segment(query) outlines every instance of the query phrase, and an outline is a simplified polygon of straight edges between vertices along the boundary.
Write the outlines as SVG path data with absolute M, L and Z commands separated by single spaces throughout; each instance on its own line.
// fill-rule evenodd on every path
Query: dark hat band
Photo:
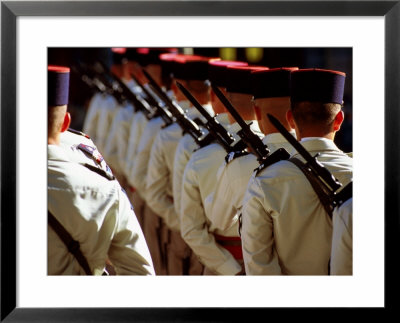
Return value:
M 48 106 L 59 106 L 68 104 L 69 88 L 70 69 L 68 67 L 58 66 L 48 66 Z
M 247 62 L 236 61 L 218 60 L 210 60 L 208 66 L 208 78 L 213 85 L 219 87 L 226 87 L 226 78 L 227 74 L 226 72 L 227 66 L 248 66 Z
M 343 100 L 345 80 L 346 74 L 342 72 L 329 70 L 317 69 L 303 69 L 291 73 L 290 88 L 291 86 L 291 101 L 296 102 L 309 101 L 313 102 L 332 103 L 342 104 Z
M 246 66 L 242 67 L 236 66 L 228 66 L 226 72 L 226 91 L 236 93 L 248 94 L 252 95 L 251 79 L 251 75 L 252 71 L 261 70 L 267 70 L 269 67 L 259 66 Z
M 290 96 L 290 75 L 292 71 L 298 70 L 298 67 L 287 67 L 283 68 L 276 68 L 267 70 L 255 71 L 251 73 L 251 82 L 252 92 L 254 99 L 268 98 L 277 97 L 286 97 Z
M 189 56 L 185 57 L 184 55 L 176 58 L 173 67 L 173 71 L 172 71 L 174 78 L 185 80 L 196 80 L 203 81 L 208 79 L 208 63 L 211 58 L 207 58 L 199 56 Z

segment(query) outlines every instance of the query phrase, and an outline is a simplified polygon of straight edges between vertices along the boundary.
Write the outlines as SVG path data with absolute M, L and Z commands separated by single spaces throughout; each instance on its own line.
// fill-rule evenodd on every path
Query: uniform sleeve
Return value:
M 116 112 L 116 108 L 117 104 L 116 100 L 109 96 L 104 102 L 99 117 L 99 121 L 97 125 L 96 134 L 96 140 L 97 140 L 96 144 L 100 152 L 104 155 L 106 140 L 109 133 L 112 122 L 114 118 L 114 113 Z
M 187 138 L 188 135 L 185 135 L 179 143 L 176 151 L 174 160 L 173 181 L 172 179 L 173 188 L 174 204 L 177 214 L 179 214 L 181 210 L 181 196 L 182 180 L 185 168 L 190 158 L 191 153 L 195 148 L 197 146 L 191 137 Z
M 242 242 L 243 256 L 247 275 L 281 275 L 281 269 L 279 265 L 277 253 L 274 248 L 273 229 L 273 221 L 271 216 L 264 206 L 264 198 L 263 191 L 256 177 L 252 177 L 247 188 L 243 201 L 241 234 Z
M 331 266 L 330 275 L 352 275 L 352 199 L 343 204 L 339 209 L 335 209 L 333 213 L 333 225 L 332 246 L 330 266 Z
M 154 270 L 150 254 L 144 237 L 133 210 L 127 197 L 122 191 L 120 191 L 118 212 L 115 232 L 111 243 L 108 256 L 113 264 L 118 275 L 155 275 Z
M 162 132 L 159 132 L 153 143 L 150 156 L 146 181 L 146 185 L 147 204 L 154 212 L 164 219 L 165 222 L 170 229 L 175 231 L 179 231 L 179 224 L 172 197 L 168 191 L 169 187 L 169 179 L 170 173 L 166 161 L 166 155 L 169 149 L 168 145 L 166 146 L 162 138 Z
M 146 199 L 146 185 L 148 165 L 150 156 L 151 148 L 157 133 L 159 132 L 161 126 L 161 122 L 154 124 L 155 120 L 145 128 L 141 137 L 138 145 L 136 157 L 132 165 L 129 169 L 128 181 L 130 185 L 136 188 L 142 198 Z
M 118 150 L 118 145 L 123 144 L 118 142 L 118 132 L 123 121 L 123 108 L 119 108 L 119 110 L 116 114 L 114 119 L 112 121 L 110 127 L 110 131 L 108 132 L 108 136 L 106 136 L 104 141 L 105 145 L 103 154 L 112 169 L 118 173 L 122 173 L 119 165 L 117 152 Z
M 136 156 L 139 143 L 141 139 L 144 128 L 147 123 L 147 119 L 140 110 L 134 116 L 130 125 L 128 145 L 127 146 L 127 151 L 126 155 L 125 160 L 128 175 L 128 177 L 130 173 L 133 166 L 136 161 Z
M 180 222 L 181 222 L 181 234 L 186 243 L 189 245 L 205 266 L 221 275 L 235 275 L 241 271 L 241 266 L 228 251 L 217 243 L 213 234 L 209 232 L 206 216 L 201 202 L 201 198 L 198 184 L 199 182 L 191 158 L 185 169 L 182 182 Z
M 127 153 L 128 151 L 130 135 L 131 127 L 134 118 L 133 107 L 128 107 L 124 115 L 124 119 L 120 123 L 119 129 L 117 131 L 117 142 L 119 143 L 117 146 L 117 153 L 119 164 L 121 171 L 125 176 L 125 177 L 129 176 L 129 168 L 128 170 L 129 157 Z M 139 143 L 140 138 L 136 139 Z

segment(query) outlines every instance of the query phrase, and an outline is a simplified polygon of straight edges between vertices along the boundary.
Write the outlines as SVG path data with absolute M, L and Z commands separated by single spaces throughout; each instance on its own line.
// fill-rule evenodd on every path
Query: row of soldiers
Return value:
M 114 230 L 119 227 L 114 215 L 107 215 L 117 201 L 101 202 L 105 195 L 99 190 L 68 188 L 78 215 L 76 222 L 64 223 L 60 211 L 62 199 L 49 199 L 49 208 L 79 243 L 92 273 L 103 273 L 105 268 L 119 274 L 195 275 L 305 275 L 352 274 L 352 198 L 337 192 L 351 192 L 352 158 L 338 149 L 333 140 L 344 119 L 342 110 L 345 73 L 338 71 L 292 67 L 274 68 L 251 66 L 246 62 L 222 60 L 218 58 L 179 54 L 175 48 L 113 48 L 113 63 L 109 69 L 102 61 L 90 66 L 79 66 L 77 71 L 88 86 L 96 91 L 90 103 L 83 129 L 93 141 L 85 143 L 82 135 L 73 135 L 64 124 L 60 142 L 72 161 L 82 165 L 81 153 L 93 160 L 97 178 L 100 169 L 108 184 L 113 183 L 115 191 L 127 193 L 137 217 L 117 215 L 128 222 L 139 220 L 130 235 L 134 261 L 123 264 L 127 259 L 123 252 L 129 242 L 123 239 L 124 247 L 114 248 Z M 89 224 L 88 231 L 98 229 L 97 242 L 87 243 L 85 229 Z M 69 255 L 68 262 L 79 272 L 81 266 Z M 126 203 L 127 197 L 119 192 L 118 197 Z M 98 206 L 105 215 L 97 216 Z M 79 178 L 89 186 L 89 179 Z M 64 250 L 62 256 L 66 258 L 66 248 L 59 244 Z M 104 225 L 108 234 L 101 234 Z

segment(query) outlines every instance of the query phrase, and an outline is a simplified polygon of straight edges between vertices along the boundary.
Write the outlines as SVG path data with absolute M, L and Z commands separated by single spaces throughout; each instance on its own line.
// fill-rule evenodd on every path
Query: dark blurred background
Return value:
M 219 57 L 226 60 L 234 60 L 247 61 L 249 64 L 267 66 L 271 68 L 280 67 L 319 68 L 337 70 L 345 72 L 347 76 L 345 85 L 344 104 L 345 120 L 340 131 L 336 135 L 335 141 L 338 147 L 346 152 L 352 152 L 352 48 L 291 48 L 287 47 L 283 48 L 179 48 L 180 53 L 195 54 L 213 57 Z M 110 64 L 112 57 L 110 48 L 48 48 L 48 64 L 68 66 L 73 66 L 80 62 L 92 63 L 99 59 Z M 70 87 L 69 110 L 72 116 L 71 128 L 78 130 L 82 130 L 84 120 L 89 101 L 93 93 L 89 92 L 76 74 L 71 72 Z

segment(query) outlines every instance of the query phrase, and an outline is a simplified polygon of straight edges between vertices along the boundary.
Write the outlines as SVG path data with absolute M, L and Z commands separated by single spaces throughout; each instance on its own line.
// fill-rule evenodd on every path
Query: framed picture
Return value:
M 393 256 L 397 254 L 399 224 L 398 193 L 399 103 L 400 1 L 113 1 L 67 2 L 3 1 L 1 5 L 1 142 L 1 320 L 8 321 L 113 321 L 231 321 L 248 318 L 252 311 L 263 313 L 270 308 L 331 307 L 383 308 L 390 309 L 394 306 L 389 291 L 397 281 Z M 355 218 L 355 249 L 355 255 L 360 261 L 354 268 L 353 277 L 328 281 L 315 277 L 302 278 L 298 277 L 240 277 L 235 281 L 221 277 L 206 277 L 206 283 L 180 277 L 137 279 L 102 279 L 98 277 L 63 277 L 55 279 L 46 277 L 45 246 L 46 206 L 45 134 L 47 130 L 42 113 L 46 90 L 46 55 L 48 47 L 93 47 L 98 46 L 222 47 L 226 46 L 273 47 L 281 46 L 300 47 L 353 47 L 354 68 L 353 73 L 354 103 L 354 147 L 355 161 L 366 168 L 354 176 L 359 179 L 360 197 Z M 358 300 L 356 291 L 362 295 Z M 173 288 L 178 291 L 168 293 Z

